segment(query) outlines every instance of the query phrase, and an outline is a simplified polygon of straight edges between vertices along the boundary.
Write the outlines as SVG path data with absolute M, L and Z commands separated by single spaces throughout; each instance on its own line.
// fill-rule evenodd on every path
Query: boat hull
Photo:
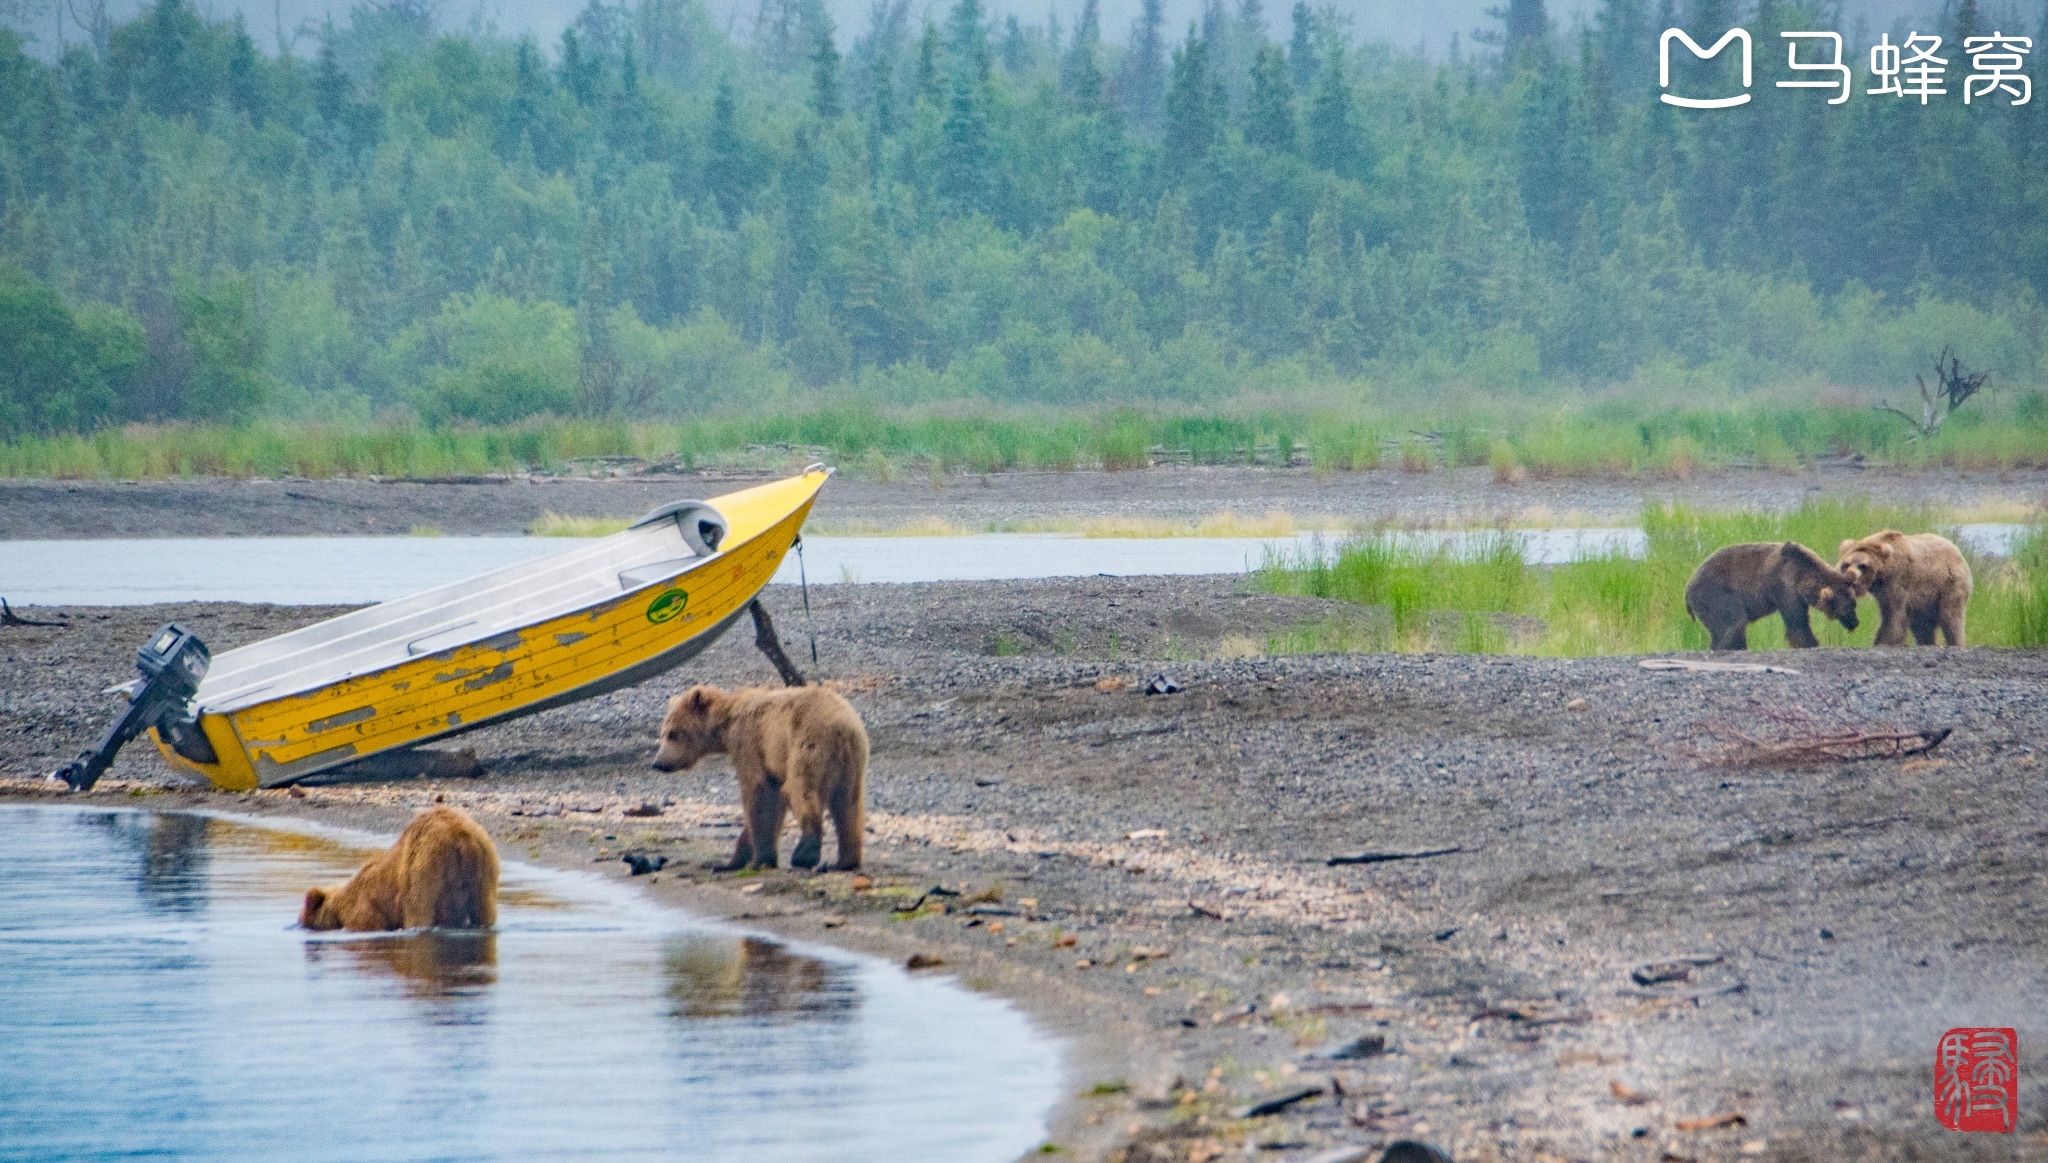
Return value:
M 683 664 L 715 642 L 774 575 L 794 542 L 828 473 L 816 472 L 712 500 L 730 526 L 719 552 L 607 599 L 478 641 L 441 650 L 290 695 L 217 710 L 208 709 L 201 690 L 198 722 L 219 760 L 202 764 L 180 754 L 152 730 L 160 750 L 171 764 L 228 790 L 279 786 L 374 755 L 425 743 L 634 685 Z

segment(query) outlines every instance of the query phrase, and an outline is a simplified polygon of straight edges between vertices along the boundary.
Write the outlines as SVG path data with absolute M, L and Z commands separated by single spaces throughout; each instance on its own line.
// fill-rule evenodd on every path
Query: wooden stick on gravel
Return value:
M 14 613 L 4 598 L 0 598 L 0 625 L 27 627 L 60 627 L 65 624 L 61 622 L 46 621 L 24 618 Z
M 1330 866 L 1366 864 L 1426 858 L 1462 852 L 1462 846 L 1455 846 L 1408 852 L 1366 852 L 1350 855 L 1340 855 L 1329 857 L 1325 863 Z
M 1772 763 L 1823 761 L 1856 761 L 1879 758 L 1896 758 L 1933 751 L 1953 733 L 1953 727 L 1916 731 L 1853 731 L 1768 743 L 1741 735 L 1742 744 L 1733 757 L 1737 762 Z

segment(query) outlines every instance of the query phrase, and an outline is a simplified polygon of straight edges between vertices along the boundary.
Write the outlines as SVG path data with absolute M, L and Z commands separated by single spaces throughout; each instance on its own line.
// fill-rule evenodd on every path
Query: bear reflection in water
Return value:
M 797 954 L 762 939 L 704 936 L 686 938 L 673 945 L 664 963 L 676 1016 L 693 1018 L 800 1016 L 808 1020 L 840 1021 L 850 1017 L 858 1001 L 850 970 Z
M 426 930 L 394 936 L 336 941 L 311 941 L 306 944 L 307 960 L 314 965 L 343 964 L 366 972 L 395 973 L 406 982 L 407 992 L 418 997 L 442 996 L 497 982 L 497 933 L 472 930 Z

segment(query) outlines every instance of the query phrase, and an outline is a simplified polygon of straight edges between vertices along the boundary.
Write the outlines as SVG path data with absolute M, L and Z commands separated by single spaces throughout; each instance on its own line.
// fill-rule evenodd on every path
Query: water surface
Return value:
M 236 601 L 287 604 L 345 604 L 379 602 L 576 547 L 581 539 L 517 537 L 311 537 L 117 540 L 0 541 L 0 595 L 19 605 L 125 605 L 186 601 Z M 888 583 L 1046 578 L 1099 575 L 1139 576 L 1243 573 L 1258 567 L 1270 553 L 1332 550 L 1343 538 L 1310 534 L 1280 538 L 1091 538 L 1070 534 L 974 534 L 932 537 L 805 537 L 803 563 L 791 554 L 773 580 L 780 584 Z M 1643 555 L 1647 542 L 1638 527 L 1528 529 L 1511 533 L 1531 564 L 1551 565 L 1602 554 Z M 1501 535 L 1488 531 L 1416 531 L 1393 535 L 1417 547 L 1459 547 Z M 1971 525 L 1958 530 L 1964 541 L 1981 552 L 2005 553 L 2019 525 Z
M 798 949 L 706 925 L 595 878 L 508 865 L 497 931 L 364 937 L 308 934 L 293 925 L 304 887 L 346 879 L 363 854 L 328 837 L 196 814 L 0 805 L 0 1159 L 376 1159 L 1011 1160 L 1038 1144 L 1061 1085 L 1057 1049 L 1009 1007 L 943 980 L 827 949 Z

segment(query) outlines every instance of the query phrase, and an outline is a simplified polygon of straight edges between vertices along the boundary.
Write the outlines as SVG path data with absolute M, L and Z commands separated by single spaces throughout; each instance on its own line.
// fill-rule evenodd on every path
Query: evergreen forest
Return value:
M 252 431 L 282 458 L 305 433 L 405 433 L 500 465 L 582 452 L 701 453 L 764 439 L 1009 465 L 1131 462 L 1154 444 L 1227 458 L 1299 442 L 1327 467 L 1359 467 L 1419 430 L 1445 462 L 1626 468 L 1864 453 L 1965 463 L 2048 463 L 2048 100 L 1963 92 L 1969 56 L 1949 49 L 1946 97 L 1873 96 L 1868 47 L 1884 29 L 1856 35 L 1832 3 L 1610 0 L 1568 23 L 1523 0 L 1437 56 L 1355 39 L 1337 9 L 1212 0 L 1194 23 L 1169 27 L 1156 0 L 1130 28 L 1103 29 L 1094 0 L 998 18 L 978 0 L 876 0 L 862 28 L 836 29 L 819 0 L 763 0 L 753 18 L 723 28 L 697 0 L 592 0 L 555 43 L 445 27 L 429 0 L 369 1 L 304 41 L 266 46 L 239 20 L 207 21 L 189 0 L 155 0 L 131 21 L 91 20 L 61 52 L 0 28 L 0 472 L 317 471 L 320 465 L 205 459 L 115 465 L 114 444 L 225 448 Z M 1735 109 L 1687 110 L 1659 102 L 1658 35 L 1671 22 L 1709 40 L 1739 23 L 1755 42 L 1754 100 Z M 1990 377 L 1987 390 L 1936 437 L 1870 406 L 1906 402 L 1943 348 Z M 1841 30 L 1851 95 L 1787 88 L 1786 30 Z M 1994 32 L 2042 39 L 2041 15 L 1965 1 L 1920 24 L 1953 45 Z M 1673 63 L 1673 89 L 1737 86 L 1734 54 Z M 325 470 L 381 470 L 361 454 Z

